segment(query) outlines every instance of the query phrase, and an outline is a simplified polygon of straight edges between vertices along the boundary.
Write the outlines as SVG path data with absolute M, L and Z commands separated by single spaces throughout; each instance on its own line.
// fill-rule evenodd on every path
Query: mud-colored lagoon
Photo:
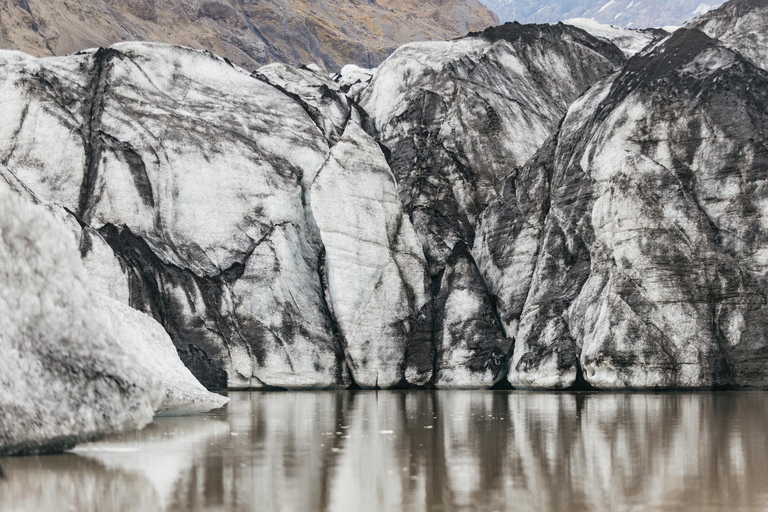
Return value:
M 752 392 L 624 394 L 578 393 L 535 393 L 512 391 L 382 391 L 376 392 L 230 392 L 231 403 L 220 411 L 197 417 L 159 418 L 145 430 L 78 447 L 74 452 L 56 456 L 0 459 L 6 478 L 0 481 L 0 511 L 297 511 L 414 511 L 599 510 L 728 511 L 768 510 L 768 393 Z

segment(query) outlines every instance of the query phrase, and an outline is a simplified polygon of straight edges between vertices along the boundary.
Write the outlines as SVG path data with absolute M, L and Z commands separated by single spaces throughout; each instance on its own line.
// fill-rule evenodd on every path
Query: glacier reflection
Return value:
M 0 460 L 8 479 L 0 482 L 0 510 L 297 511 L 606 510 L 762 510 L 768 506 L 768 393 L 686 393 L 632 394 L 492 392 L 389 392 L 267 393 L 230 393 L 230 405 L 221 412 L 193 418 L 160 418 L 146 430 L 84 446 L 67 455 Z

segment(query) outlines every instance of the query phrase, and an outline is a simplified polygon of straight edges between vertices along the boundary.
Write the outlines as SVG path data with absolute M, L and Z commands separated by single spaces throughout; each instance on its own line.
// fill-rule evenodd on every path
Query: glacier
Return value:
M 203 410 L 223 403 L 207 389 L 472 388 L 595 389 L 767 388 L 768 379 L 766 199 L 766 42 L 768 6 L 764 0 L 734 0 L 671 33 L 596 26 L 583 20 L 547 25 L 506 24 L 451 41 L 411 43 L 400 48 L 375 70 L 347 67 L 330 76 L 315 67 L 270 64 L 250 73 L 209 52 L 155 43 L 122 43 L 65 57 L 35 58 L 16 52 L 0 51 L 0 113 L 0 180 L 25 201 L 48 204 L 68 226 L 90 282 L 127 346 L 143 347 L 173 367 L 174 383 L 165 383 L 168 411 Z

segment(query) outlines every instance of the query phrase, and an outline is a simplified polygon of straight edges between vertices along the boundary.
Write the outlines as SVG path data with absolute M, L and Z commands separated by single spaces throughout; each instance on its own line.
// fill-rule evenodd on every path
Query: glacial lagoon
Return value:
M 145 430 L 112 437 L 62 455 L 0 459 L 6 477 L 0 481 L 0 511 L 339 511 L 534 511 L 768 510 L 768 392 L 674 393 L 541 393 L 508 391 L 345 391 L 341 392 L 231 392 L 229 404 L 221 410 L 195 417 L 159 418 Z

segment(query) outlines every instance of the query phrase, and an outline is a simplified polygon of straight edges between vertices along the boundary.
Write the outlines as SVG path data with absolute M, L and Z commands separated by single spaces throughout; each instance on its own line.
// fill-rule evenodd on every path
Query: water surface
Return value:
M 7 478 L 0 481 L 0 511 L 344 511 L 361 512 L 378 511 L 645 510 L 768 510 L 768 393 L 669 393 L 645 394 L 541 393 L 494 391 L 310 392 L 230 393 L 231 403 L 224 409 L 199 417 L 158 419 L 147 429 L 79 447 L 74 453 L 55 456 L 0 459 Z

